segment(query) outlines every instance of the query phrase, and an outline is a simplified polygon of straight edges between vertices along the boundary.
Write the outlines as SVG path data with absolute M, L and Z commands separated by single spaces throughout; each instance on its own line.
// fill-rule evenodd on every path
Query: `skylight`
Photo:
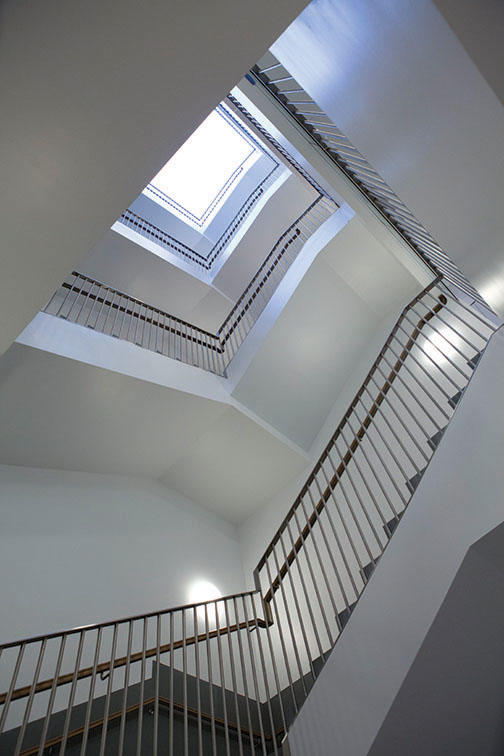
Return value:
M 227 114 L 223 107 L 219 106 L 203 122 L 161 170 L 152 180 L 147 190 L 191 222 L 200 227 L 208 222 L 237 182 L 258 158 L 261 154 L 252 141 L 248 139 L 245 132 L 237 128 Z

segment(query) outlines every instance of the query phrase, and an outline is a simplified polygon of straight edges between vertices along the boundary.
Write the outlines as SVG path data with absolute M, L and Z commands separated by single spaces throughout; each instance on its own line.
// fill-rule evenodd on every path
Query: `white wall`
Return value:
M 50 0 L 43 4 L 6 0 L 1 7 L 0 89 L 2 172 L 3 190 L 0 212 L 2 235 L 2 264 L 0 353 L 5 350 L 48 299 L 65 275 L 89 252 L 125 208 L 196 127 L 255 62 L 305 4 L 305 0 L 278 0 L 275 4 L 261 0 L 252 5 L 224 0 L 210 5 L 199 0 L 166 2 L 65 2 Z
M 187 603 L 190 584 L 196 579 L 205 579 L 215 584 L 224 595 L 244 590 L 240 548 L 235 527 L 157 482 L 142 478 L 7 466 L 0 466 L 0 575 L 0 604 L 3 608 L 0 640 L 5 642 L 30 635 L 96 622 Z
M 329 755 L 339 751 L 347 756 L 364 756 L 368 751 L 412 663 L 470 545 L 504 520 L 502 450 L 504 446 L 504 413 L 501 399 L 504 380 L 504 332 L 499 331 L 493 338 L 402 520 L 359 603 L 292 729 L 290 739 L 293 754 Z
M 504 270 L 502 261 L 504 170 L 504 108 L 431 0 L 411 0 L 396 3 L 379 0 L 318 0 L 309 5 L 272 48 L 275 55 L 370 162 L 495 308 L 504 308 Z M 480 4 L 468 12 L 485 15 L 487 3 Z M 470 23 L 464 3 L 457 3 L 458 13 Z M 485 47 L 491 46 L 491 39 L 486 39 Z

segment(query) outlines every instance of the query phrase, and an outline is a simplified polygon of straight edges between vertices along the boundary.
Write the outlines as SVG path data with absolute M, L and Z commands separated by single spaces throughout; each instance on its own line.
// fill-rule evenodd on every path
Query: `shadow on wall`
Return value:
M 471 546 L 402 686 L 369 752 L 369 756 L 446 756 L 451 753 L 460 756 L 502 756 L 504 750 L 504 523 Z

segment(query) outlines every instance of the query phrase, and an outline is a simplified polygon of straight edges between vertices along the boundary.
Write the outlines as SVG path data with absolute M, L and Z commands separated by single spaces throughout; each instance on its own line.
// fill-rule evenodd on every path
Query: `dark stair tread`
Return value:
M 422 477 L 425 470 L 421 470 L 406 482 L 406 486 L 412 495 L 420 483 Z
M 462 389 L 459 391 L 447 401 L 449 404 L 454 410 L 461 398 L 463 391 Z
M 428 439 L 428 443 L 432 450 L 436 449 L 444 433 L 445 429 L 446 428 L 443 428 L 436 432 L 433 436 Z
M 380 559 L 381 555 L 379 555 L 372 561 L 365 565 L 360 569 L 360 573 L 363 580 L 366 583 L 369 579 L 374 571 L 376 566 Z
M 337 618 L 336 618 L 341 632 L 345 626 L 350 618 L 351 614 L 355 607 L 357 602 L 353 602 L 350 606 L 346 608 L 342 611 L 338 613 Z
M 383 526 L 386 536 L 391 537 L 397 527 L 402 516 L 405 511 L 398 513 L 398 514 L 390 520 Z
M 471 359 L 467 361 L 467 365 L 472 369 L 474 370 L 477 365 L 482 357 L 483 351 L 480 351 L 475 354 Z

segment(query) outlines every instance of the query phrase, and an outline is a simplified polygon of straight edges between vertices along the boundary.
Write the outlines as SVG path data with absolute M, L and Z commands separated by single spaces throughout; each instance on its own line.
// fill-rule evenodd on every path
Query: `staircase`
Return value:
M 114 753 L 225 754 L 280 753 L 286 734 L 344 628 L 412 498 L 496 326 L 481 311 L 456 298 L 439 276 L 405 307 L 363 383 L 254 571 L 255 590 L 198 604 L 187 605 L 17 641 L 0 646 L 0 753 L 5 754 L 103 754 Z

